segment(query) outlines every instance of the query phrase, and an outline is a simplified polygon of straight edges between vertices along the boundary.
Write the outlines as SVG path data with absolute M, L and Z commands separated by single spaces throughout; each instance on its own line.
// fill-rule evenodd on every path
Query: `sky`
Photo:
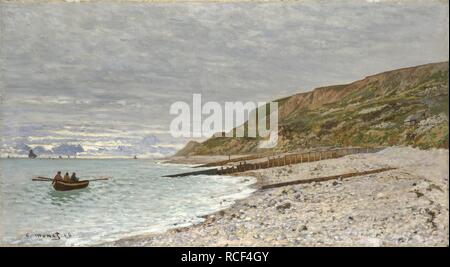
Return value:
M 39 153 L 53 155 L 77 153 L 86 157 L 126 157 L 137 155 L 144 157 L 159 157 L 172 154 L 187 142 L 188 138 L 173 138 L 168 129 L 174 116 L 169 113 L 171 104 L 177 101 L 191 103 L 193 94 L 202 94 L 202 101 L 268 101 L 326 85 L 348 83 L 376 73 L 398 68 L 448 60 L 448 1 L 406 1 L 308 1 L 277 3 L 71 3 L 24 4 L 0 3 L 1 49 L 0 64 L 2 156 L 8 155 L 27 154 L 29 148 L 36 148 Z

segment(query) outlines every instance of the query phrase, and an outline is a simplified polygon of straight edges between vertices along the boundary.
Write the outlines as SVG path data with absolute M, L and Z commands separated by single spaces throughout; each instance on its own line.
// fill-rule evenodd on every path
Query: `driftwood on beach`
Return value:
M 261 186 L 261 189 L 267 189 L 280 187 L 292 185 L 302 184 L 316 182 L 320 182 L 338 179 L 342 179 L 357 176 L 361 176 L 366 175 L 383 172 L 395 169 L 397 168 L 381 168 L 379 169 L 371 170 L 367 171 L 357 172 L 343 174 L 330 176 L 312 178 L 308 179 L 303 179 L 285 182 L 272 184 L 265 185 Z

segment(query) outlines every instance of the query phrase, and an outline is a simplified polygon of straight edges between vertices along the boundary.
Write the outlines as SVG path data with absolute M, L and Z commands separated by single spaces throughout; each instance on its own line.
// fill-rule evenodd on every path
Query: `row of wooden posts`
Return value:
M 229 156 L 230 158 L 227 160 L 217 161 L 200 165 L 195 167 L 195 168 L 206 167 L 216 166 L 220 166 L 235 162 L 241 162 L 249 160 L 253 160 L 266 157 L 270 155 L 273 155 L 273 153 L 266 153 L 264 154 L 258 154 L 246 156 L 244 156 L 236 158 L 231 158 L 231 155 Z
M 294 164 L 310 162 L 341 157 L 352 154 L 365 153 L 374 153 L 379 151 L 383 149 L 383 147 L 356 147 L 354 148 L 342 148 L 324 151 L 315 151 L 303 153 L 289 154 L 282 156 L 268 156 L 266 160 L 261 162 L 249 163 L 242 161 L 237 165 L 226 167 L 222 167 L 218 170 L 218 174 L 230 174 L 238 172 L 276 167 Z

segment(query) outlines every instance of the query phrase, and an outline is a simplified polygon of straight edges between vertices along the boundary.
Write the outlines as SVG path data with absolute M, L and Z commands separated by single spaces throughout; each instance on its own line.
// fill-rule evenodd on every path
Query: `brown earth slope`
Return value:
M 448 62 L 441 62 L 389 71 L 370 76 L 350 84 L 321 87 L 305 93 L 301 93 L 285 98 L 276 100 L 279 104 L 279 141 L 273 151 L 293 151 L 311 147 L 328 146 L 408 145 L 417 146 L 422 148 L 439 147 L 448 148 Z M 239 154 L 261 152 L 256 138 L 236 138 L 214 137 L 202 143 L 189 143 L 178 155 L 200 155 Z

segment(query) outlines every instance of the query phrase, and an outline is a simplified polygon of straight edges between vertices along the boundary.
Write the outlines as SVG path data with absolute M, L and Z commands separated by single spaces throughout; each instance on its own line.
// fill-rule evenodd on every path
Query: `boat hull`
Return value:
M 68 191 L 73 190 L 86 188 L 89 184 L 89 181 L 68 182 L 61 181 L 55 181 L 53 184 L 53 188 L 58 191 Z

